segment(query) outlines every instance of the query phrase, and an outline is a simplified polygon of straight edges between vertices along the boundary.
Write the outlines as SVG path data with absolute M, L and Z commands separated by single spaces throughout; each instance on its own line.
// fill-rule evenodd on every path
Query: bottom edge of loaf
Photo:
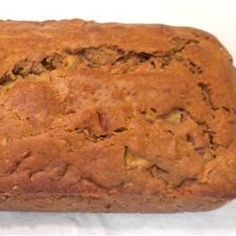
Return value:
M 38 194 L 26 194 L 12 195 L 0 194 L 0 211 L 24 211 L 47 212 L 67 212 L 102 213 L 163 213 L 186 212 L 207 211 L 216 209 L 229 202 L 229 199 L 213 198 L 214 197 L 185 196 L 170 198 L 162 198 L 159 196 L 152 196 L 148 197 L 140 196 L 123 196 L 108 198 L 104 198 L 86 197 L 69 195 L 53 194 Z

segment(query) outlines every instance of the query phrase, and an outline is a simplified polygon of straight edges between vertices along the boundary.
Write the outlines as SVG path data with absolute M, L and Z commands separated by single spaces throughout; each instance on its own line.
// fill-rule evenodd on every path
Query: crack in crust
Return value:
M 8 176 L 12 175 L 18 171 L 24 162 L 26 160 L 30 158 L 31 158 L 31 153 L 32 155 L 31 151 L 27 151 L 23 153 L 19 159 L 20 160 L 17 160 L 13 163 L 12 164 L 10 168 L 5 172 L 4 171 L 4 176 Z
M 135 73 L 135 70 L 144 65 L 149 65 L 151 70 L 163 69 L 169 65 L 174 60 L 180 61 L 188 68 L 191 73 L 202 73 L 202 69 L 193 62 L 183 58 L 181 54 L 188 45 L 199 43 L 195 40 L 187 40 L 179 38 L 175 38 L 173 41 L 173 48 L 167 52 L 161 53 L 157 51 L 152 53 L 129 51 L 125 51 L 117 46 L 112 46 L 102 45 L 98 47 L 92 47 L 76 49 L 65 49 L 60 53 L 56 52 L 43 58 L 39 61 L 32 61 L 28 58 L 17 63 L 11 71 L 5 73 L 0 78 L 0 85 L 5 85 L 18 79 L 25 79 L 31 75 L 39 76 L 44 72 L 50 73 L 51 71 L 59 69 L 63 67 L 74 68 L 78 67 L 93 69 L 91 68 L 109 67 L 109 71 L 113 74 L 118 74 Z M 157 61 L 159 66 L 154 62 Z
M 58 182 L 62 181 L 63 179 L 70 170 L 70 168 L 71 164 L 67 162 L 65 163 L 60 163 L 60 165 L 59 166 L 51 167 L 47 167 L 40 169 L 36 171 L 33 171 L 29 172 L 29 177 L 31 181 L 34 181 L 34 179 L 41 175 L 41 176 L 49 171 L 53 171 L 53 176 L 50 176 L 50 180 L 51 179 Z
M 80 134 L 83 134 L 86 140 L 96 143 L 100 141 L 104 141 L 120 134 L 121 133 L 128 131 L 128 128 L 124 127 L 120 127 L 112 131 L 112 132 L 99 135 L 94 134 L 89 127 L 84 127 L 86 128 L 76 128 L 75 131 Z
M 201 92 L 204 102 L 213 110 L 217 110 L 217 107 L 215 105 L 211 96 L 211 91 L 209 85 L 205 83 L 201 82 L 200 83 L 199 81 L 198 86 L 201 90 Z

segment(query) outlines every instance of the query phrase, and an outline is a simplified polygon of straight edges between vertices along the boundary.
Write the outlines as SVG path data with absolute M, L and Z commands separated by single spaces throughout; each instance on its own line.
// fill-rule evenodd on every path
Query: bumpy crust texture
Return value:
M 80 20 L 69 21 L 27 22 L 0 22 L 0 210 L 11 210 L 117 212 L 170 212 L 207 210 L 215 208 L 234 198 L 236 194 L 236 114 L 236 79 L 231 57 L 221 44 L 211 35 L 196 29 L 158 25 L 99 24 Z

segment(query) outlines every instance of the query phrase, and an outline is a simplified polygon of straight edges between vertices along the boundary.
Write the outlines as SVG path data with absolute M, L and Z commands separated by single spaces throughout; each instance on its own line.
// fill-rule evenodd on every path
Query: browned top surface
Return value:
M 231 58 L 219 42 L 212 36 L 199 30 L 188 28 L 180 28 L 158 25 L 141 25 L 99 24 L 77 20 L 37 23 L 23 22 L 0 22 L 0 192 L 19 193 L 47 192 L 99 197 L 117 194 L 157 194 L 166 195 L 193 194 L 232 197 L 236 195 L 236 128 L 235 124 L 236 100 L 236 80 Z

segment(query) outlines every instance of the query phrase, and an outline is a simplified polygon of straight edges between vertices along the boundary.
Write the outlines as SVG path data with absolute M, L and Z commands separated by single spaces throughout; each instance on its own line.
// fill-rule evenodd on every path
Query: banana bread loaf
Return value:
M 159 25 L 100 24 L 78 20 L 27 22 L 0 21 L 0 210 L 107 212 L 164 212 L 203 211 L 217 208 L 236 197 L 236 76 L 231 57 L 224 47 L 211 35 L 197 29 Z

